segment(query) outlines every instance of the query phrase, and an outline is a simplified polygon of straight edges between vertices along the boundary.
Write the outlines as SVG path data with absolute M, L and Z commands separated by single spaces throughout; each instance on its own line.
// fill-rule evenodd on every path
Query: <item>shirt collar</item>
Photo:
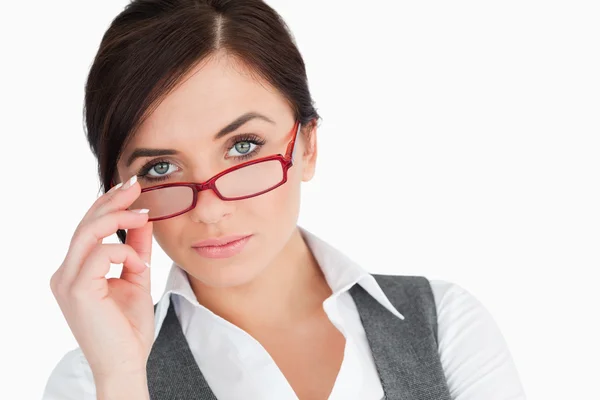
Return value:
M 405 318 L 391 303 L 373 276 L 339 250 L 303 227 L 297 226 L 301 233 L 322 271 L 326 280 L 332 291 L 332 296 L 336 296 L 350 289 L 354 284 L 358 284 L 376 300 L 398 318 Z M 173 262 L 166 282 L 165 289 L 157 306 L 155 318 L 155 339 L 157 337 L 170 304 L 170 294 L 174 293 L 180 295 L 192 304 L 203 308 L 198 302 L 190 285 L 186 272 L 179 266 Z
M 383 306 L 399 318 L 404 319 L 404 316 L 394 307 L 372 275 L 338 249 L 314 234 L 302 227 L 298 226 L 301 233 L 322 270 L 326 280 L 335 295 L 349 290 L 353 285 L 357 283 L 361 286 L 376 300 Z

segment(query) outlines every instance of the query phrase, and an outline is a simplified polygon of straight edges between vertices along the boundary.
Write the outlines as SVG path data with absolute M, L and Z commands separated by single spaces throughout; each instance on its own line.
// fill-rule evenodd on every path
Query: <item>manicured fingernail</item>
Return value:
M 149 211 L 149 209 L 132 209 L 134 210 L 130 210 L 130 211 L 138 213 L 148 213 Z
M 148 262 L 144 262 L 145 265 L 149 268 L 150 268 L 150 264 Z
M 112 187 L 107 193 L 113 192 L 113 191 L 117 189 L 123 185 L 123 182 L 120 183 Z
M 137 180 L 137 175 L 133 175 L 122 187 L 123 190 L 125 190 L 132 186 Z

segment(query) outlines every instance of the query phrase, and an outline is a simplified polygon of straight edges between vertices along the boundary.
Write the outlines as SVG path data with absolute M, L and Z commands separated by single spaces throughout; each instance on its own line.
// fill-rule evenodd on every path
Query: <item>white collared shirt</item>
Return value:
M 209 386 L 219 400 L 298 400 L 297 396 L 269 354 L 260 343 L 243 330 L 199 304 L 191 288 L 185 271 L 173 262 L 164 292 L 158 303 L 155 316 L 155 340 L 158 335 L 171 301 L 193 355 Z M 523 400 L 525 395 L 512 358 L 501 333 L 491 316 L 478 300 L 456 284 L 440 280 L 430 280 L 438 316 L 438 351 L 452 398 L 456 400 Z M 303 228 L 299 228 L 333 292 L 323 303 L 324 310 L 331 321 L 346 338 L 344 357 L 329 400 L 381 400 L 384 394 L 369 345 L 355 304 L 348 290 L 357 282 L 375 299 L 399 318 L 405 318 L 390 302 L 372 275 L 335 248 Z M 66 353 L 53 370 L 47 382 L 42 400 L 91 400 L 96 398 L 92 372 L 81 350 L 77 348 Z

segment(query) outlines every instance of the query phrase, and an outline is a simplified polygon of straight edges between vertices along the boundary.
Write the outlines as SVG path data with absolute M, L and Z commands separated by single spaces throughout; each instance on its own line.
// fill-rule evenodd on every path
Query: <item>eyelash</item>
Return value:
M 266 142 L 265 140 L 253 134 L 243 134 L 234 138 L 231 146 L 229 146 L 228 151 L 229 151 L 237 144 L 241 142 L 249 142 L 257 146 L 249 153 L 238 156 L 230 157 L 237 160 L 242 161 L 254 156 Z M 151 169 L 160 164 L 166 163 L 167 164 L 172 164 L 168 159 L 159 159 L 157 160 L 151 160 L 143 166 L 137 174 L 138 178 L 151 182 L 159 182 L 168 179 L 171 174 L 158 177 L 151 177 L 147 174 Z

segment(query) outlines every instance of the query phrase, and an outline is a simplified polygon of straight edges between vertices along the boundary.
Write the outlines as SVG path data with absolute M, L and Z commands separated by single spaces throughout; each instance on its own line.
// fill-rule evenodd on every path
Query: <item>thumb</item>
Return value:
M 127 230 L 126 239 L 125 243 L 133 248 L 140 257 L 142 261 L 151 264 L 152 244 L 152 235 L 153 223 L 148 221 L 145 225 L 139 228 L 131 229 Z M 123 268 L 121 273 L 120 278 L 143 287 L 150 293 L 150 272 L 149 268 L 145 268 L 142 272 L 137 272 L 133 269 L 123 264 Z

